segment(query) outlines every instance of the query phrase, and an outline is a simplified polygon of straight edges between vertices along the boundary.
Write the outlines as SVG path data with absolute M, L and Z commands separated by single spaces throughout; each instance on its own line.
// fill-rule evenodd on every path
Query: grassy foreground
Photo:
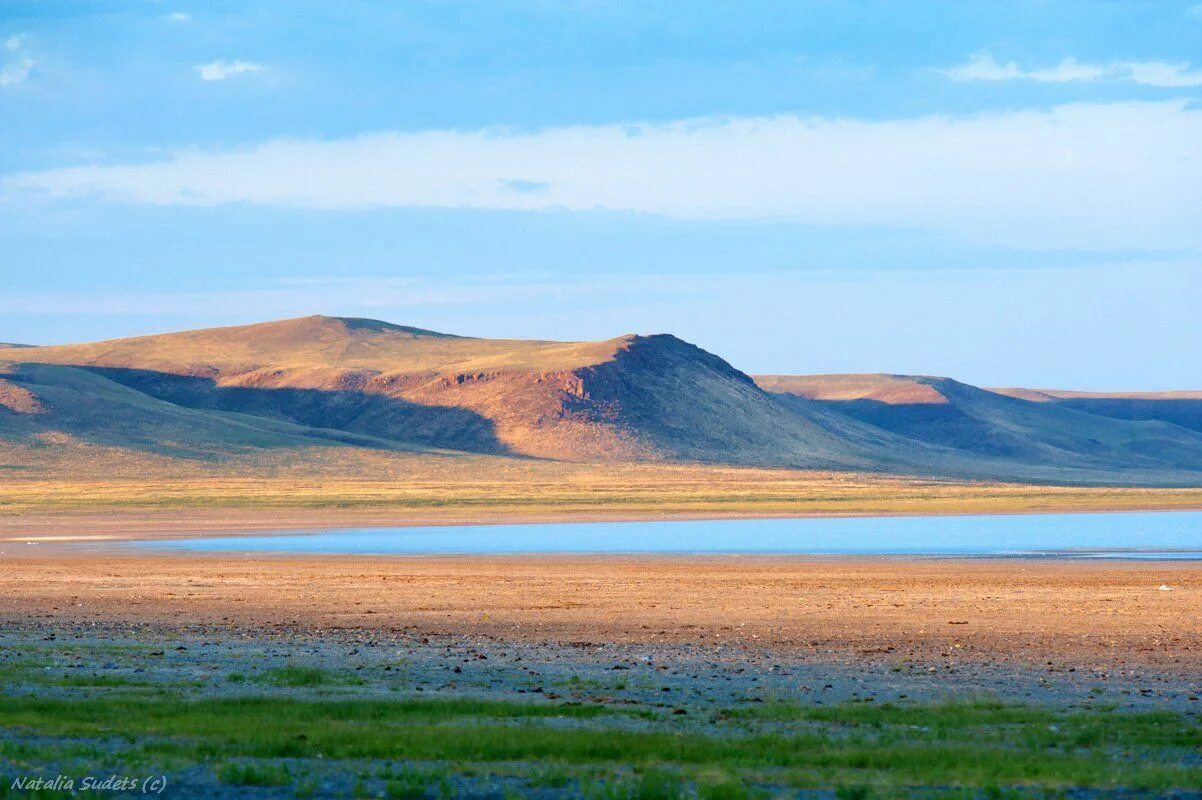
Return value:
M 36 736 L 37 745 L 5 740 L 0 752 L 13 771 L 36 770 L 40 765 L 77 761 L 76 773 L 186 774 L 206 764 L 220 784 L 289 786 L 302 798 L 318 785 L 342 785 L 341 797 L 449 797 L 458 783 L 492 782 L 521 797 L 525 789 L 573 787 L 582 794 L 602 797 L 727 798 L 766 796 L 791 788 L 843 788 L 844 796 L 903 796 L 913 787 L 941 787 L 958 796 L 1038 795 L 1071 786 L 1152 791 L 1202 788 L 1202 771 L 1194 757 L 1202 742 L 1202 727 L 1174 713 L 1069 712 L 983 702 L 938 705 L 822 708 L 779 706 L 718 712 L 704 731 L 673 724 L 671 718 L 585 706 L 457 700 L 329 700 L 247 696 L 189 701 L 125 691 L 121 696 L 81 699 L 26 697 L 0 700 L 6 735 Z
M 1075 796 L 1160 796 L 1171 790 L 1202 790 L 1202 726 L 1193 716 L 1171 711 L 1116 712 L 1105 707 L 1037 707 L 984 700 L 915 704 L 802 704 L 784 701 L 686 708 L 550 700 L 534 702 L 466 696 L 423 698 L 400 683 L 380 684 L 355 672 L 300 666 L 214 676 L 215 683 L 137 678 L 138 672 L 60 671 L 61 659 L 7 655 L 4 662 L 0 719 L 0 797 L 65 796 L 53 790 L 29 793 L 12 787 L 15 776 L 92 775 L 164 776 L 169 796 L 222 796 L 435 798 L 460 796 L 632 798 L 871 797 L 1059 797 L 1071 787 Z M 117 648 L 86 651 L 72 645 L 68 656 L 91 664 L 128 657 Z M 156 654 L 142 651 L 132 664 Z

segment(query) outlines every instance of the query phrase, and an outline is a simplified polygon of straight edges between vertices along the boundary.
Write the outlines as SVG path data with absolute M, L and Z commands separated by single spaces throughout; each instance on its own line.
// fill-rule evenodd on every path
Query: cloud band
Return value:
M 1202 247 L 1202 204 L 1201 111 L 1179 101 L 1154 103 L 1074 104 L 1046 110 L 879 121 L 776 117 L 689 120 L 657 125 L 572 126 L 531 132 L 481 131 L 386 132 L 335 141 L 278 140 L 224 152 L 181 151 L 166 160 L 139 164 L 74 167 L 10 175 L 1 184 L 6 195 L 29 192 L 56 197 L 95 195 L 126 202 L 178 205 L 242 203 L 328 209 L 411 206 L 523 210 L 622 210 L 690 219 L 786 219 L 812 224 L 905 226 L 941 231 L 978 240 L 1022 245 L 1183 248 Z

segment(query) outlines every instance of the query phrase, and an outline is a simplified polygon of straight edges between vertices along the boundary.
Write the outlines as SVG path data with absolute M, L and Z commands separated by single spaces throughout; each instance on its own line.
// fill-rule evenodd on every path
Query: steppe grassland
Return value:
M 436 453 L 404 453 L 333 448 L 277 452 L 235 459 L 186 460 L 92 446 L 69 449 L 70 456 L 41 460 L 36 449 L 8 452 L 0 476 L 0 516 L 105 510 L 238 509 L 313 509 L 472 514 L 490 518 L 508 513 L 557 516 L 701 514 L 732 515 L 922 514 L 1202 508 L 1202 488 L 1130 488 L 1035 485 L 927 479 L 856 473 L 648 463 L 594 464 Z

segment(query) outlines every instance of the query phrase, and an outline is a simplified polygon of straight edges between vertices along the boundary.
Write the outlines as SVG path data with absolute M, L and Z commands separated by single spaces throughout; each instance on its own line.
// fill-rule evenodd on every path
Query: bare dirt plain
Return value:
M 131 556 L 71 552 L 56 546 L 5 542 L 0 585 L 0 625 L 125 626 L 187 631 L 218 629 L 268 636 L 390 634 L 466 637 L 481 641 L 582 646 L 596 644 L 688 645 L 717 652 L 774 651 L 802 661 L 932 664 L 982 663 L 1106 675 L 1148 670 L 1165 675 L 1196 676 L 1202 666 L 1202 566 L 1190 563 L 1090 563 L 1037 560 L 804 559 L 775 557 L 333 557 Z
M 549 556 L 384 557 L 127 554 L 111 539 L 83 539 L 86 528 L 67 528 L 47 537 L 0 536 L 0 701 L 7 715 L 0 746 L 34 756 L 0 762 L 4 774 L 125 774 L 163 742 L 191 756 L 156 768 L 177 797 L 362 796 L 362 786 L 381 796 L 537 797 L 924 797 L 995 797 L 1056 797 L 1068 785 L 1077 798 L 1195 797 L 1197 722 L 1202 703 L 1202 568 L 1199 562 L 1075 562 L 1051 559 Z M 358 736 L 387 737 L 384 745 L 347 744 L 339 756 L 325 757 L 338 727 Z M 749 762 L 737 748 L 779 740 L 781 757 Z M 433 724 L 379 715 L 453 713 L 462 717 Z M 664 774 L 684 788 L 663 795 L 640 790 Z M 820 759 L 820 766 L 781 772 L 780 759 Z M 284 767 L 256 736 L 289 753 Z M 117 713 L 124 737 L 110 735 Z M 848 795 L 843 785 L 874 787 Z M 659 742 L 665 752 L 639 750 Z

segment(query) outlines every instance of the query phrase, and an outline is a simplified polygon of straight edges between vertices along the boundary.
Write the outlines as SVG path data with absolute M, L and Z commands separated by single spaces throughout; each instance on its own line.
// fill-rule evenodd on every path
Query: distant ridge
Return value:
M 829 401 L 873 400 L 892 405 L 910 403 L 948 403 L 948 398 L 938 389 L 938 384 L 949 379 L 926 376 L 912 376 L 879 373 L 875 374 L 779 375 L 760 375 L 755 378 L 756 382 L 767 391 L 785 393 L 814 400 Z
M 1122 399 L 1159 401 L 1192 400 L 1202 400 L 1202 391 L 1192 390 L 1148 391 L 1093 391 L 1050 389 L 1031 389 L 1012 387 L 1008 388 L 988 387 L 989 391 L 1011 396 L 1042 401 L 1086 399 Z
M 956 451 L 971 457 L 1021 463 L 1031 466 L 1092 464 L 1117 473 L 1149 468 L 1159 460 L 1190 471 L 1202 470 L 1197 431 L 1151 418 L 1134 425 L 1130 419 L 1089 413 L 1053 402 L 1037 402 L 968 385 L 949 378 L 884 374 L 858 374 L 854 375 L 759 376 L 756 381 L 767 390 L 806 399 L 866 423 L 913 440 Z
M 1202 433 L 1202 391 L 1124 392 L 1091 392 L 1042 389 L 999 388 L 990 390 L 1000 394 L 1054 405 L 1110 418 L 1138 421 L 1158 421 L 1173 424 Z
M 669 334 L 627 335 L 596 342 L 502 340 L 461 337 L 369 319 L 312 316 L 278 321 L 62 346 L 0 349 L 0 441 L 54 449 L 85 442 L 173 458 L 227 458 L 258 449 L 353 447 L 445 451 L 577 461 L 663 461 L 852 470 L 931 476 L 1058 482 L 1202 485 L 1202 419 L 1179 409 L 1176 421 L 1122 415 L 1118 398 L 1041 393 L 1030 398 L 981 389 L 948 378 L 905 375 L 749 376 L 717 356 Z M 1103 402 L 1095 411 L 1072 404 Z
M 253 365 L 322 368 L 361 368 L 379 370 L 442 368 L 453 366 L 496 366 L 528 354 L 533 359 L 560 360 L 572 364 L 591 363 L 613 351 L 603 343 L 574 343 L 472 339 L 369 319 L 310 316 L 279 321 L 142 336 L 91 343 L 37 348 L 38 360 L 81 365 L 143 368 L 155 365 L 177 372 L 181 364 L 204 365 L 223 373 Z

